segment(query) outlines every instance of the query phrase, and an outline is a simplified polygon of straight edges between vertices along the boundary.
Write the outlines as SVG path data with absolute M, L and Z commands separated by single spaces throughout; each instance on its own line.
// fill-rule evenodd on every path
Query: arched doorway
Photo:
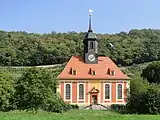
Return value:
M 90 91 L 89 94 L 90 92 L 90 104 L 98 104 L 98 96 L 99 90 L 97 88 L 96 90 L 94 86 Z

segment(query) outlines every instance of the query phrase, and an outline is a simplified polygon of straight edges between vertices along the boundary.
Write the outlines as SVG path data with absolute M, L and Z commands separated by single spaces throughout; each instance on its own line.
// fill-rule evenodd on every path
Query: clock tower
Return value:
M 91 27 L 91 14 L 92 10 L 89 10 L 90 14 L 89 12 L 89 29 L 85 36 L 84 41 L 83 39 L 84 49 L 84 62 L 87 64 L 98 64 L 98 41 L 97 37 L 95 33 L 93 33 L 93 31 Z

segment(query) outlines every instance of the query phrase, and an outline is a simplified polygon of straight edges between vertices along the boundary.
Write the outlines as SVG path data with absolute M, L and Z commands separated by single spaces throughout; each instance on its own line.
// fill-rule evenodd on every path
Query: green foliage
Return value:
M 154 62 L 150 64 L 143 70 L 142 75 L 143 77 L 147 79 L 150 83 L 160 83 L 160 62 Z
M 10 32 L 0 31 L 0 66 L 31 66 L 42 65 L 62 63 L 67 61 L 73 55 L 83 55 L 83 43 L 84 33 L 68 32 L 70 33 L 57 33 L 53 32 L 50 34 L 45 34 L 41 35 L 37 34 L 22 32 Z M 99 55 L 105 55 L 111 57 L 117 64 L 122 65 L 128 65 L 146 62 L 160 59 L 160 30 L 145 29 L 141 30 L 132 30 L 128 33 L 122 32 L 118 34 L 111 35 L 105 34 L 98 34 L 99 42 Z M 109 47 L 108 43 L 113 43 L 116 49 Z
M 56 76 L 62 71 L 63 67 L 49 68 L 37 68 L 34 67 L 30 68 L 23 68 L 19 69 L 15 68 L 5 68 L 1 69 L 0 74 L 0 90 L 1 88 L 0 97 L 0 110 L 2 111 L 17 110 L 24 110 L 28 111 L 32 110 L 33 111 L 42 110 L 50 112 L 63 112 L 67 111 L 71 109 L 77 109 L 79 108 L 75 105 L 65 104 L 64 102 L 56 92 L 58 81 L 56 80 Z M 16 74 L 20 74 L 19 77 L 15 77 L 13 81 L 11 75 Z
M 12 108 L 12 102 L 11 104 L 13 96 L 14 92 L 14 89 L 12 77 L 8 74 L 6 73 L 0 72 L 0 110 L 3 111 L 7 111 Z
M 53 97 L 47 100 L 45 104 L 43 104 L 42 108 L 40 109 L 42 109 L 49 112 L 55 112 L 60 113 L 65 112 L 71 109 L 73 109 L 71 105 L 69 104 L 64 103 L 64 102 L 60 97 L 59 95 L 54 95 Z
M 126 106 L 121 104 L 112 104 L 111 106 L 111 110 L 117 112 L 122 113 L 126 112 Z
M 79 109 L 79 106 L 77 105 L 70 105 L 72 109 Z
M 160 113 L 160 88 L 155 84 L 151 84 L 151 85 L 146 81 L 141 78 L 140 75 L 135 75 L 135 76 L 131 82 L 130 87 L 128 101 L 126 106 L 128 110 L 128 112 L 132 113 L 145 114 L 156 114 Z
M 26 70 L 22 76 L 17 80 L 15 90 L 16 90 L 15 95 L 15 102 L 17 106 L 17 109 L 24 110 L 31 110 L 36 111 L 40 109 L 49 111 L 58 112 L 62 112 L 68 110 L 67 108 L 66 110 L 66 104 L 59 97 L 56 92 L 58 82 L 57 81 L 55 78 L 54 74 L 50 71 L 46 69 L 33 68 L 29 68 L 31 69 Z
M 152 86 L 152 87 L 148 88 L 146 92 L 143 96 L 144 102 L 145 100 L 146 106 L 145 105 L 146 109 L 146 113 L 157 114 L 159 114 L 160 112 L 160 89 L 158 88 L 157 90 L 155 85 Z

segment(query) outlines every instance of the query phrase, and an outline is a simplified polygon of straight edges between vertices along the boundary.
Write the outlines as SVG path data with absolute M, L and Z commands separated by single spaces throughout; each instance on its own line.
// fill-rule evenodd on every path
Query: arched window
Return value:
M 65 98 L 66 100 L 70 100 L 71 98 L 71 85 L 70 84 L 66 84 L 65 89 L 66 89 L 65 94 Z
M 117 94 L 118 99 L 122 99 L 122 84 L 118 84 L 118 89 L 116 90 L 118 90 L 117 92 L 118 96 Z
M 90 49 L 93 49 L 93 42 L 90 42 Z
M 110 85 L 109 84 L 105 84 L 105 99 L 110 99 Z
M 84 98 L 84 85 L 83 84 L 79 84 L 79 100 L 83 100 Z

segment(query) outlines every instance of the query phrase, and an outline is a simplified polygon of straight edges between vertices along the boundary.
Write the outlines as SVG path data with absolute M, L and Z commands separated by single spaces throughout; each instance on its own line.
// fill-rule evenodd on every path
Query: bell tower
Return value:
M 91 19 L 92 21 L 92 14 L 90 14 L 94 11 L 90 9 L 89 12 L 89 27 L 88 32 L 87 32 L 83 41 L 84 47 L 84 62 L 87 64 L 98 64 L 98 41 L 97 37 L 95 33 L 93 33 Z

